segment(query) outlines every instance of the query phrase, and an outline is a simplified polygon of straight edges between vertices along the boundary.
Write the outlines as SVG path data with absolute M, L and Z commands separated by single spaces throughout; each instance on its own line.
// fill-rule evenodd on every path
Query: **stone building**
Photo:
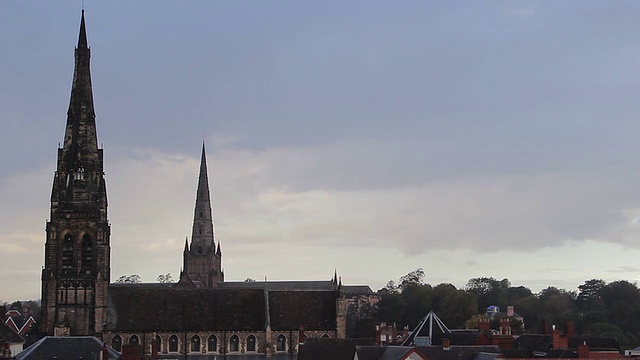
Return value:
M 58 160 L 53 182 L 50 219 L 46 228 L 45 263 L 42 272 L 42 332 L 46 335 L 97 336 L 120 352 L 123 345 L 138 346 L 144 354 L 150 354 L 154 344 L 161 355 L 173 358 L 198 354 L 260 354 L 297 352 L 299 342 L 307 338 L 344 338 L 346 334 L 347 302 L 345 292 L 354 297 L 372 294 L 370 287 L 343 286 L 337 275 L 326 281 L 242 282 L 225 282 L 222 267 L 222 253 L 214 233 L 205 149 L 203 144 L 198 182 L 191 239 L 187 239 L 183 253 L 183 266 L 178 283 L 128 284 L 110 284 L 110 225 L 107 214 L 107 195 L 103 169 L 103 150 L 98 148 L 89 61 L 90 56 L 83 10 L 78 43 L 75 52 L 75 68 L 63 146 L 58 149 Z

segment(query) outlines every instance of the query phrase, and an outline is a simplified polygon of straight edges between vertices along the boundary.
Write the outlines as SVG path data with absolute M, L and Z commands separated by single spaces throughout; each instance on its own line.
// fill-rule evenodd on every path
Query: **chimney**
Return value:
M 380 325 L 376 325 L 375 328 L 375 343 L 379 346 L 383 345 L 382 344 L 381 339 L 381 332 Z
M 155 339 L 155 337 L 152 341 L 152 355 L 151 359 L 154 360 L 158 360 L 159 344 L 160 346 L 158 339 Z
M 306 338 L 306 336 L 304 332 L 304 325 L 300 325 L 299 330 L 299 335 L 298 333 L 299 340 L 299 344 L 303 344 L 305 342 Z
M 515 313 L 514 306 L 508 306 L 507 309 L 507 316 L 509 317 L 513 317 Z
M 552 349 L 555 350 L 561 349 L 560 344 L 560 331 L 558 330 L 553 329 L 552 332 Z
M 490 320 L 487 318 L 480 318 L 478 321 L 478 328 L 480 332 L 486 332 L 490 331 Z
M 549 332 L 550 326 L 548 320 L 543 319 L 541 322 L 541 333 L 544 335 L 548 335 L 551 333 Z
M 567 320 L 565 324 L 565 334 L 567 337 L 571 337 L 575 336 L 575 332 L 574 321 L 572 320 Z
M 508 319 L 502 319 L 500 322 L 500 334 L 503 335 L 511 335 L 511 331 L 510 322 Z
M 103 343 L 102 354 L 102 360 L 108 360 L 108 352 L 107 345 L 104 341 Z
M 590 354 L 589 347 L 585 342 L 581 345 L 578 346 L 578 351 L 577 349 L 578 354 L 578 358 L 582 359 L 586 359 L 589 358 Z
M 447 338 L 443 338 L 442 341 L 442 346 L 443 350 L 450 350 L 450 340 Z

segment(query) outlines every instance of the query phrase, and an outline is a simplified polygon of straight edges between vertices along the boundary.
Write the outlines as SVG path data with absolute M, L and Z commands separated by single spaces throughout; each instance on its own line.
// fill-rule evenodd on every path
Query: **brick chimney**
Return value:
M 447 338 L 443 338 L 442 341 L 442 346 L 443 350 L 450 350 L 450 340 Z
M 378 346 L 382 345 L 381 336 L 381 332 L 380 325 L 376 325 L 375 328 L 375 342 Z
M 565 334 L 567 337 L 571 337 L 575 336 L 575 330 L 574 321 L 572 320 L 567 320 L 565 324 Z
M 487 318 L 480 318 L 478 321 L 478 328 L 480 332 L 486 332 L 490 331 L 490 320 Z
M 568 338 L 565 336 L 561 336 L 561 335 L 560 331 L 555 329 L 555 326 L 552 332 L 553 346 L 553 350 L 564 349 L 568 348 Z
M 549 335 L 550 333 L 550 328 L 549 321 L 545 319 L 544 318 L 541 322 L 541 333 L 544 335 Z
M 583 344 L 578 346 L 577 353 L 578 358 L 583 359 L 588 359 L 590 355 L 589 346 L 584 343 Z
M 513 317 L 515 314 L 514 306 L 507 306 L 507 316 L 509 317 Z
M 507 319 L 502 319 L 500 322 L 500 334 L 503 335 L 511 335 L 511 330 L 510 321 Z

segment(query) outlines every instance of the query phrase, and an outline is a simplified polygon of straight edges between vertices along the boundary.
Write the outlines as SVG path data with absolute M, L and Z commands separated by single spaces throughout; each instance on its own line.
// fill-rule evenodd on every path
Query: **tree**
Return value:
M 139 283 L 142 281 L 141 280 L 140 276 L 136 274 L 131 274 L 133 275 L 124 275 L 120 277 L 116 280 L 116 283 Z
M 399 280 L 399 288 L 403 291 L 410 287 L 424 285 L 423 281 L 425 274 L 423 268 L 419 268 L 403 276 Z
M 170 273 L 165 274 L 167 275 L 159 274 L 156 280 L 157 281 L 160 283 L 173 283 L 174 281 Z
M 464 289 L 468 292 L 474 293 L 477 297 L 477 305 L 478 313 L 484 313 L 489 306 L 493 305 L 501 307 L 504 307 L 508 305 L 508 290 L 511 286 L 510 281 L 506 278 L 500 281 L 499 281 L 492 277 L 471 278 L 466 285 Z

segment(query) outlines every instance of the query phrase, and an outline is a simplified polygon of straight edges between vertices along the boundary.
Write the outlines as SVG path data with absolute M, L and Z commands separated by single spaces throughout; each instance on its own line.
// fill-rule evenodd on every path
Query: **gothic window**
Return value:
M 287 351 L 286 350 L 286 338 L 283 334 L 279 334 L 276 340 L 276 351 L 281 352 Z
M 117 351 L 120 352 L 122 347 L 122 338 L 118 335 L 117 335 L 113 337 L 111 343 L 112 348 Z
M 217 337 L 214 335 L 210 335 L 207 341 L 207 351 L 212 352 L 217 352 Z
M 280 334 L 276 339 L 276 351 L 286 351 L 287 349 L 287 339 L 284 335 Z
M 247 351 L 254 352 L 256 351 L 256 337 L 253 335 L 249 335 L 247 338 Z
M 199 218 L 203 218 L 203 212 L 199 212 Z
M 172 335 L 169 339 L 169 352 L 178 352 L 178 338 L 176 335 Z
M 191 339 L 191 352 L 200 352 L 200 338 L 198 335 L 194 335 Z
M 138 336 L 136 335 L 132 335 L 129 339 L 129 345 L 131 345 L 136 346 L 140 344 L 140 341 Z
M 82 247 L 82 267 L 83 273 L 88 274 L 92 273 L 93 265 L 93 246 L 91 237 L 88 233 L 83 236 Z
M 200 235 L 204 232 L 203 231 L 202 227 L 199 227 L 199 233 Z
M 74 263 L 73 254 L 73 238 L 69 233 L 64 236 L 62 247 L 62 270 L 63 274 L 71 274 L 73 269 L 73 261 Z
M 232 352 L 238 352 L 239 350 L 239 339 L 237 335 L 233 335 L 230 337 L 229 344 L 229 351 Z
M 197 252 L 199 253 L 197 254 L 202 254 L 202 248 L 203 247 L 199 246 Z
M 162 340 L 160 336 L 158 335 L 156 335 L 155 338 L 155 342 L 157 347 L 157 351 L 160 352 L 162 351 Z

